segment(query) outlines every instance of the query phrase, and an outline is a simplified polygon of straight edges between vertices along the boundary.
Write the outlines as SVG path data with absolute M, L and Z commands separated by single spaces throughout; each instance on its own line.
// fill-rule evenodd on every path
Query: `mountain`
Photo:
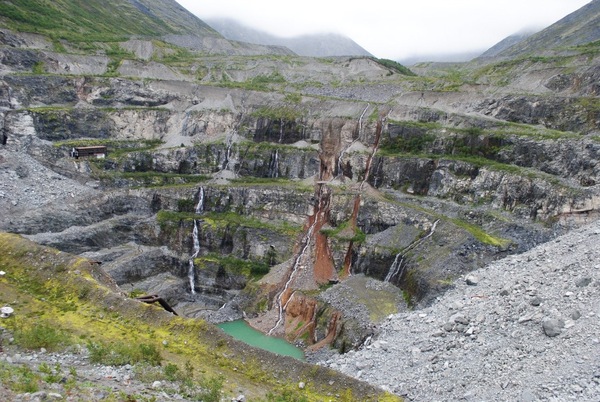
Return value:
M 267 45 L 274 45 L 287 47 L 299 55 L 304 56 L 322 57 L 331 56 L 371 56 L 371 54 L 351 39 L 342 35 L 330 33 L 326 34 L 320 34 L 304 35 L 290 38 L 280 37 L 258 30 L 248 27 L 234 20 L 225 18 L 223 19 L 207 19 L 206 22 L 225 37 L 231 40 Z
M 563 52 L 573 47 L 589 44 L 600 40 L 600 0 L 594 0 L 543 30 L 526 38 L 503 50 L 491 53 L 498 58 L 515 58 L 530 55 L 548 55 Z
M 40 2 L 25 0 L 16 0 L 0 3 L 0 25 L 16 31 L 45 34 L 58 46 L 61 39 L 85 48 L 88 44 L 96 42 L 109 45 L 130 39 L 151 38 L 159 38 L 171 44 L 188 49 L 209 53 L 254 55 L 261 54 L 291 54 L 290 50 L 280 47 L 248 44 L 227 40 L 205 23 L 173 0 L 113 0 L 109 1 L 91 0 L 60 0 L 49 2 Z
M 220 37 L 218 33 L 173 0 L 113 0 L 109 1 L 89 0 L 69 0 L 43 1 L 14 0 L 0 3 L 0 22 L 9 28 L 20 31 L 47 34 L 55 38 L 62 38 L 70 40 L 94 40 L 124 37 L 132 35 L 155 36 L 171 34 Z
M 511 35 L 502 40 L 477 57 L 482 59 L 495 57 L 504 51 L 512 47 L 530 37 L 535 32 L 525 32 Z

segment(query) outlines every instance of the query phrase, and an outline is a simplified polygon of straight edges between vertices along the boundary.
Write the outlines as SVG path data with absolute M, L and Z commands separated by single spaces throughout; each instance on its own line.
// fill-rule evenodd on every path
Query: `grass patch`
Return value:
M 148 344 L 144 343 L 132 345 L 127 343 L 121 342 L 108 343 L 98 342 L 88 342 L 87 347 L 90 355 L 89 356 L 91 362 L 105 365 L 120 366 L 128 364 L 135 365 L 133 364 L 144 363 L 153 366 L 159 366 L 162 360 L 162 357 L 157 347 L 153 344 Z
M 196 259 L 195 262 L 196 266 L 200 267 L 205 266 L 208 264 L 215 264 L 222 267 L 227 271 L 250 278 L 258 279 L 267 274 L 270 268 L 266 261 L 247 260 L 235 257 L 231 255 L 222 255 L 214 253 L 211 253 L 207 255 Z
M 284 105 L 277 107 L 264 107 L 254 110 L 251 114 L 252 117 L 259 118 L 263 118 L 271 120 L 280 120 L 285 121 L 292 122 L 300 118 L 304 115 L 304 111 L 300 110 L 296 107 L 288 105 Z
M 68 333 L 58 328 L 46 321 L 36 322 L 32 320 L 15 319 L 13 333 L 16 345 L 29 350 L 35 350 L 43 348 L 49 351 L 54 351 L 61 350 L 72 344 L 73 341 Z
M 353 227 L 349 227 L 349 222 L 343 222 L 334 228 L 324 228 L 320 230 L 320 232 L 330 238 L 334 238 L 338 240 L 357 243 L 363 243 L 366 239 L 366 234 L 357 226 Z
M 194 184 L 204 182 L 208 180 L 210 176 L 191 174 L 165 173 L 160 173 L 149 170 L 148 171 L 134 172 L 104 172 L 97 175 L 101 179 L 112 181 L 128 180 L 133 187 L 152 188 L 168 186 L 172 186 Z M 101 164 L 106 162 L 105 161 L 95 161 Z
M 369 58 L 372 60 L 399 74 L 409 76 L 415 76 L 417 75 L 408 68 L 401 64 L 395 61 L 387 59 Z
M 286 83 L 285 77 L 277 71 L 275 71 L 268 75 L 259 75 L 245 81 L 240 82 L 236 81 L 231 81 L 228 76 L 224 74 L 222 80 L 218 84 L 218 85 L 229 88 L 239 88 L 252 91 L 272 91 L 275 86 L 280 86 Z
M 179 212 L 164 210 L 160 210 L 157 214 L 157 221 L 161 227 L 171 225 L 177 224 L 181 221 L 191 221 L 195 219 L 202 219 L 202 225 L 207 225 L 214 229 L 223 229 L 228 226 L 239 226 L 247 228 L 269 230 L 281 233 L 286 236 L 296 236 L 302 229 L 301 225 L 293 225 L 286 221 L 282 221 L 274 223 L 270 222 L 266 222 L 259 219 L 234 212 L 226 212 L 220 213 L 214 212 L 210 212 L 198 215 L 193 212 Z M 182 204 L 185 206 L 193 206 L 193 202 L 186 201 Z
M 27 366 L 15 366 L 4 362 L 0 362 L 0 384 L 10 390 L 18 394 L 25 393 L 36 393 L 39 389 L 39 384 L 42 380 L 41 376 L 33 371 L 32 369 Z
M 466 222 L 460 219 L 456 218 L 447 218 L 454 224 L 470 233 L 473 237 L 482 243 L 496 247 L 502 248 L 506 248 L 511 243 L 510 240 L 505 239 L 498 237 L 486 232 L 480 227 Z

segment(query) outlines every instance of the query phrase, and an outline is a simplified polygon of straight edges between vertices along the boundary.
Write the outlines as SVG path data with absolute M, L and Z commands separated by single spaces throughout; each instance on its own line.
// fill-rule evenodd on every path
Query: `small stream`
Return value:
M 246 343 L 251 346 L 257 347 L 280 355 L 289 356 L 303 361 L 305 358 L 303 351 L 281 338 L 268 336 L 253 328 L 243 320 L 238 320 L 224 323 L 217 325 L 225 332 L 236 339 Z

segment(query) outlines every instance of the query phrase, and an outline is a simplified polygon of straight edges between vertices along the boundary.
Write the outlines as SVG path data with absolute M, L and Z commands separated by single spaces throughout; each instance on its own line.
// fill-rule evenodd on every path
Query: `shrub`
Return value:
M 42 322 L 34 325 L 17 325 L 14 332 L 15 343 L 20 346 L 27 349 L 37 349 L 44 348 L 50 351 L 58 350 L 71 344 L 70 336 L 65 332 L 46 323 Z
M 200 382 L 200 387 L 201 385 L 203 391 L 198 394 L 198 399 L 207 402 L 219 402 L 221 399 L 221 392 L 224 380 L 223 377 L 210 377 L 212 378 L 205 379 Z
M 36 393 L 39 389 L 39 385 L 40 377 L 27 366 L 17 366 L 17 367 L 3 363 L 0 363 L 0 382 L 4 388 L 5 387 L 16 393 Z
M 105 344 L 93 342 L 89 342 L 87 346 L 90 354 L 90 361 L 93 363 L 98 363 L 106 365 L 112 365 L 117 366 L 129 364 L 146 363 L 155 366 L 159 365 L 162 359 L 159 351 L 154 345 L 148 344 L 138 344 L 134 346 L 127 344 L 121 343 Z

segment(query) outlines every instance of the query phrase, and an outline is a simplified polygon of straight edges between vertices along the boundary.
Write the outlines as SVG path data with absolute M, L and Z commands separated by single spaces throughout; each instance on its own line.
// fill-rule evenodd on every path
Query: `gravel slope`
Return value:
M 535 248 L 523 254 L 512 256 L 481 269 L 458 281 L 455 287 L 440 297 L 428 308 L 390 316 L 370 342 L 360 350 L 333 357 L 321 364 L 382 387 L 413 401 L 447 401 L 452 400 L 485 401 L 600 401 L 600 222 L 595 222 Z

